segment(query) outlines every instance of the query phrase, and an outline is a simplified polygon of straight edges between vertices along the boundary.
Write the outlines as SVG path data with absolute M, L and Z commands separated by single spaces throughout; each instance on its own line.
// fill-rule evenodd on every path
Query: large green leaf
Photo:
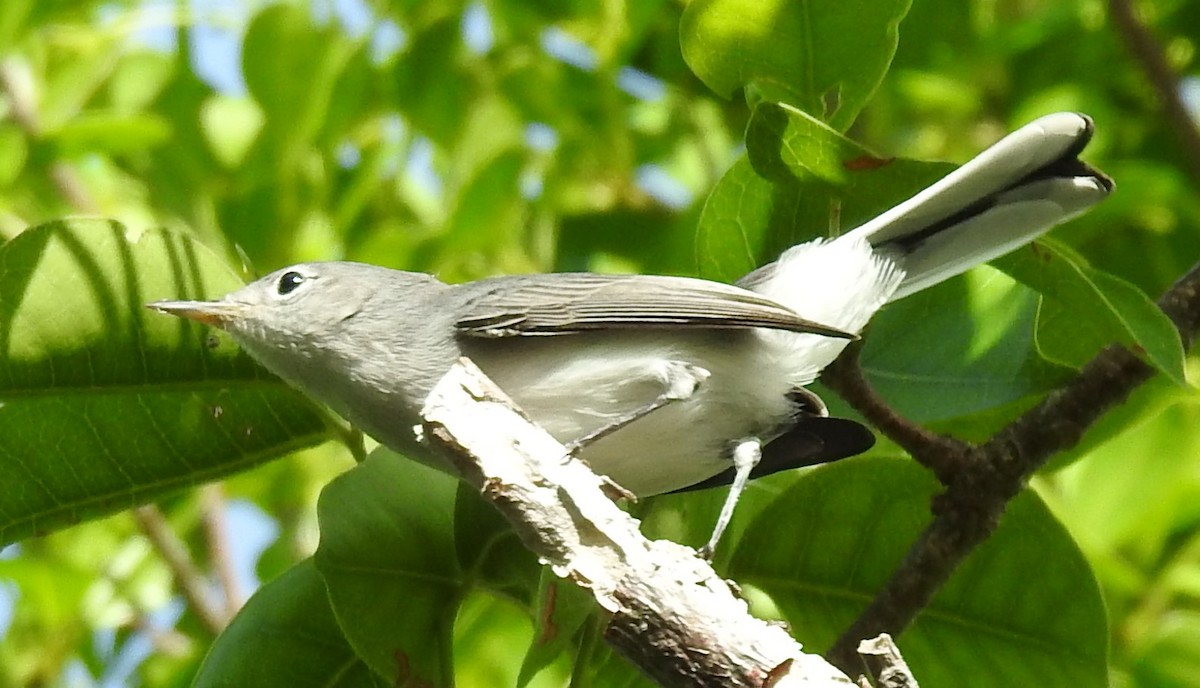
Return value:
M 315 560 L 328 588 L 333 609 L 350 644 L 375 672 L 386 677 L 396 686 L 443 686 L 452 682 L 450 659 L 453 622 L 466 582 L 456 554 L 453 520 L 457 482 L 453 477 L 379 448 L 368 459 L 326 486 L 317 505 L 322 538 Z
M 1080 257 L 1063 245 L 1048 237 L 1034 245 L 996 260 L 997 267 L 1038 291 L 1055 303 L 1042 309 L 1038 331 L 1038 346 L 1048 358 L 1078 366 L 1094 356 L 1102 346 L 1115 342 L 1140 350 L 1156 368 L 1181 385 L 1187 385 L 1184 369 L 1184 353 L 1178 332 L 1164 313 L 1142 292 L 1124 280 L 1091 267 Z
M 229 626 L 215 641 L 193 683 L 194 688 L 231 688 L 249 686 L 260 688 L 383 688 L 392 684 L 375 675 L 355 653 L 342 634 L 332 611 L 322 579 L 311 560 L 305 560 L 262 588 L 251 598 Z
M 1107 681 L 1107 619 L 1095 579 L 1073 540 L 1034 494 L 1026 491 L 1011 503 L 996 532 L 965 561 L 898 642 L 922 687 L 959 686 L 967 675 L 972 686 L 1104 686 Z M 880 590 L 928 520 L 929 500 L 939 487 L 925 471 L 909 461 L 863 457 L 828 465 L 807 473 L 749 525 L 730 564 L 730 574 L 743 585 L 755 586 L 769 595 L 800 641 L 815 649 L 826 648 Z
M 157 299 L 215 297 L 240 285 L 237 277 L 205 248 L 185 236 L 165 231 L 132 232 L 114 221 L 69 219 L 30 229 L 0 248 L 0 474 L 0 542 L 7 542 L 152 500 L 173 490 L 217 478 L 324 439 L 327 430 L 321 414 L 306 399 L 260 369 L 227 338 L 192 323 L 149 312 L 143 304 Z
M 873 386 L 892 406 L 917 422 L 934 422 L 996 409 L 1054 388 L 1071 371 L 1045 362 L 1034 346 L 1034 326 L 1038 303 L 1037 294 L 989 266 L 981 266 L 954 280 L 919 292 L 885 308 L 874 318 L 865 335 L 862 363 Z
M 341 77 L 358 81 L 353 74 L 346 74 L 346 66 L 357 47 L 332 26 L 320 27 L 315 25 L 308 10 L 300 6 L 280 4 L 271 6 L 258 13 L 247 28 L 243 52 L 243 67 L 247 88 L 275 126 L 271 133 L 278 133 L 295 143 L 306 141 L 327 125 L 331 108 L 346 105 L 332 101 Z M 361 97 L 361 88 L 358 93 L 343 95 Z
M 456 17 L 448 16 L 422 28 L 414 37 L 388 76 L 399 96 L 396 103 L 415 128 L 440 146 L 447 148 L 453 147 L 471 113 L 471 105 L 479 91 L 475 75 L 463 65 L 459 58 L 463 49 L 460 38 L 462 29 Z
M 753 86 L 769 98 L 790 103 L 845 132 L 886 74 L 898 42 L 898 25 L 909 9 L 909 0 L 851 0 L 837 3 L 785 0 L 697 0 L 687 5 L 680 22 L 680 40 L 683 54 L 691 69 L 715 92 L 728 98 L 738 87 Z

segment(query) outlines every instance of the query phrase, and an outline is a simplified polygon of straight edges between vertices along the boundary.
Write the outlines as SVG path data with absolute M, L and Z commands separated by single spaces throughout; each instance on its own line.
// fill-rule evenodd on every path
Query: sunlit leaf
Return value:
M 821 236 L 835 236 L 849 230 L 912 195 L 953 169 L 941 163 L 883 159 L 803 113 L 777 103 L 764 103 L 755 108 L 747 133 L 747 156 L 738 160 L 717 184 L 706 201 L 697 230 L 697 255 L 701 274 L 711 279 L 734 281 L 756 267 L 775 259 L 786 247 Z
M 1046 237 L 1034 245 L 995 261 L 999 268 L 1056 302 L 1056 306 L 1045 311 L 1039 326 L 1038 345 L 1048 358 L 1078 365 L 1093 357 L 1103 345 L 1115 342 L 1125 344 L 1143 352 L 1153 365 L 1179 384 L 1186 385 L 1182 343 L 1174 326 L 1166 316 L 1145 294 L 1124 280 L 1090 267 L 1071 251 L 1052 239 Z
M 698 76 L 717 93 L 728 98 L 738 87 L 753 86 L 771 99 L 790 103 L 842 131 L 848 128 L 886 73 L 898 41 L 898 28 L 909 7 L 909 0 L 854 0 L 836 3 L 789 2 L 782 0 L 697 0 L 687 5 L 680 22 L 680 39 L 685 59 Z
M 125 154 L 137 152 L 159 145 L 167 141 L 171 133 L 169 122 L 161 117 L 153 115 L 131 115 L 109 112 L 92 112 L 71 119 L 55 132 L 54 141 L 61 148 L 62 154 L 69 156 L 99 152 L 115 154 Z
M 148 311 L 143 305 L 157 299 L 217 297 L 241 284 L 228 268 L 202 246 L 183 235 L 162 231 L 134 234 L 116 222 L 100 220 L 68 220 L 32 228 L 0 248 L 0 472 L 0 542 L 7 542 L 148 501 L 177 489 L 205 482 L 325 439 L 326 425 L 311 403 L 257 366 L 228 339 L 195 324 Z

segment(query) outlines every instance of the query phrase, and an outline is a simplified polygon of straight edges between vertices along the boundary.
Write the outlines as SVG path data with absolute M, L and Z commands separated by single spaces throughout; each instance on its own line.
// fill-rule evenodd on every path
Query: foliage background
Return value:
M 725 100 L 692 74 L 680 45 L 681 2 L 357 2 L 342 0 L 282 3 L 5 0 L 0 8 L 0 237 L 8 241 L 32 225 L 75 213 L 116 218 L 135 231 L 164 225 L 195 237 L 230 264 L 257 273 L 299 260 L 345 258 L 432 272 L 451 282 L 498 273 L 574 269 L 719 274 L 722 253 L 696 240 L 706 197 L 737 157 L 751 113 L 740 93 Z M 873 151 L 908 158 L 961 162 L 1014 127 L 1050 110 L 1079 110 L 1095 117 L 1098 132 L 1086 156 L 1118 181 L 1117 195 L 1054 237 L 1101 269 L 1156 295 L 1200 256 L 1196 161 L 1141 63 L 1130 55 L 1109 6 L 1098 0 L 915 0 L 901 24 L 893 65 L 857 117 L 837 123 Z M 274 580 L 317 548 L 316 496 L 333 477 L 354 465 L 345 442 L 316 445 L 232 478 L 220 487 L 177 493 L 154 509 L 123 513 L 6 547 L 0 560 L 0 685 L 180 685 L 189 681 L 219 629 L 258 581 Z M 1110 617 L 1112 681 L 1120 686 L 1196 685 L 1200 659 L 1200 453 L 1196 394 L 1159 379 L 1101 425 L 1062 471 L 1040 477 L 1034 485 L 1086 554 L 1103 591 Z M 978 439 L 1057 378 L 1027 374 L 1024 349 L 1016 364 L 982 356 L 968 377 L 947 381 L 921 369 L 904 381 L 878 373 L 874 380 L 904 411 L 961 436 Z M 482 592 L 467 599 L 453 628 L 456 674 L 463 685 L 513 684 L 535 629 L 519 603 Z M 1195 4 L 1165 0 L 1137 4 L 1138 16 L 1156 32 L 1185 104 L 1200 108 Z M 967 341 L 983 349 L 996 300 L 1031 305 L 995 326 L 997 340 L 1024 326 L 1026 341 L 1036 301 L 958 284 L 959 312 L 918 311 L 933 327 L 968 313 L 979 319 Z M 880 323 L 873 340 L 907 342 L 910 328 Z M 560 657 L 537 679 L 549 685 L 564 681 L 571 663 Z M 1091 354 L 1058 342 L 1054 363 L 1078 363 Z M 832 68 L 859 69 L 853 55 L 827 54 Z M 986 268 L 965 281 L 968 286 L 1001 278 Z M 852 41 L 854 25 L 827 37 L 833 45 Z M 930 344 L 920 340 L 896 348 L 898 358 Z M 320 426 L 306 444 L 339 434 Z M 652 512 L 661 527 L 680 511 Z M 187 554 L 196 570 L 182 566 L 171 545 Z M 204 590 L 181 595 L 189 576 Z M 196 600 L 215 599 L 207 616 Z

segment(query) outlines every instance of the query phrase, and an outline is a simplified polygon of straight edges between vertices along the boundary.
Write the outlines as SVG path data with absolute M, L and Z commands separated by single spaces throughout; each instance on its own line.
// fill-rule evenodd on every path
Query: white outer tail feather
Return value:
M 833 240 L 818 239 L 787 249 L 773 265 L 763 267 L 744 278 L 740 284 L 784 304 L 807 319 L 858 334 L 878 309 L 887 303 L 933 285 L 1030 242 L 1054 226 L 1075 217 L 1103 199 L 1112 189 L 1112 181 L 1074 159 L 1090 138 L 1093 123 L 1085 115 L 1058 112 L 1025 125 L 917 195 L 842 236 Z M 845 348 L 846 340 L 761 330 L 760 335 L 773 344 L 774 355 L 790 359 L 794 385 L 808 384 Z M 964 219 L 940 227 L 936 226 L 961 213 Z

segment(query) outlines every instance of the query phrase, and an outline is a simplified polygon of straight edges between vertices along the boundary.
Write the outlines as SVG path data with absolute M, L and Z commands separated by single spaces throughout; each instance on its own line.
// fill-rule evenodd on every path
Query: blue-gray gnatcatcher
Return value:
M 1103 199 L 1114 188 L 1111 179 L 1077 159 L 1092 134 L 1092 120 L 1080 114 L 1058 113 L 1031 122 L 914 197 L 840 237 L 798 244 L 732 286 L 682 277 L 549 274 L 500 277 L 450 286 L 430 276 L 351 262 L 305 263 L 281 269 L 214 302 L 166 301 L 151 307 L 224 329 L 264 366 L 341 414 L 392 450 L 435 463 L 412 432 L 427 394 L 461 355 L 471 358 L 537 422 L 603 474 L 639 496 L 733 483 L 707 550 L 715 546 L 747 478 L 860 453 L 872 445 L 872 434 L 855 422 L 827 417 L 820 399 L 805 389 L 883 305 L 1018 247 Z

